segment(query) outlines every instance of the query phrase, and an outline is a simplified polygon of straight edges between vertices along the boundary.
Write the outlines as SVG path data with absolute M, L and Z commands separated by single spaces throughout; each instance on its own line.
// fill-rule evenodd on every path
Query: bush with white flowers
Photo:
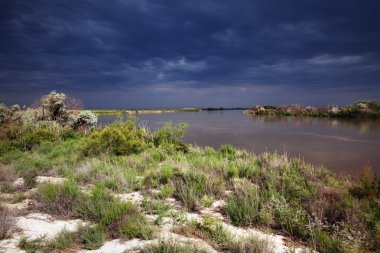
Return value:
M 95 127 L 97 123 L 97 115 L 93 113 L 94 112 L 87 110 L 83 110 L 85 111 L 82 111 L 75 117 L 73 121 L 72 126 L 75 129 L 86 129 Z

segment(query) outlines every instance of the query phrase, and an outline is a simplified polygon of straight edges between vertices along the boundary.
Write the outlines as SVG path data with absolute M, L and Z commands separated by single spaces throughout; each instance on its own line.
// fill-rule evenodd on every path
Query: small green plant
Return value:
M 318 229 L 314 233 L 314 237 L 316 249 L 318 252 L 325 253 L 344 253 L 345 251 L 343 245 L 337 240 L 333 238 L 326 232 Z
M 228 197 L 227 202 L 225 208 L 227 215 L 233 224 L 239 226 L 246 226 L 258 223 L 259 219 L 259 214 L 261 198 L 257 189 L 253 186 L 248 185 L 244 188 L 239 188 L 235 189 L 231 196 Z
M 207 208 L 212 206 L 212 205 L 214 202 L 214 198 L 206 195 L 204 196 L 203 197 L 200 202 L 202 206 Z
M 47 243 L 46 248 L 51 249 L 59 250 L 63 250 L 68 248 L 75 242 L 77 235 L 77 233 L 76 232 L 72 232 L 65 229 L 63 229 L 53 240 Z
M 162 168 L 160 168 L 159 177 L 159 182 L 162 184 L 167 184 L 173 175 L 174 171 L 172 167 L 165 166 Z
M 219 153 L 222 157 L 230 159 L 232 159 L 236 158 L 236 150 L 234 146 L 230 145 L 221 145 L 220 150 L 219 148 Z
M 145 218 L 137 208 L 130 202 L 123 202 L 115 198 L 108 193 L 107 192 L 105 187 L 101 185 L 95 186 L 90 195 L 85 195 L 79 206 L 78 211 L 81 216 L 92 221 L 98 222 L 102 226 L 103 226 L 110 237 L 113 238 L 123 237 L 130 238 L 142 238 L 146 239 L 152 237 L 153 231 Z
M 203 196 L 207 195 L 211 197 L 216 197 L 220 196 L 224 186 L 223 182 L 217 181 L 220 179 L 210 178 L 204 173 L 196 171 L 192 171 L 184 173 L 177 173 L 173 180 L 175 189 L 174 196 L 184 204 L 186 208 L 192 211 L 196 211 L 199 202 Z
M 224 229 L 221 223 L 217 220 L 213 218 L 209 217 L 205 217 L 202 222 L 201 222 L 197 224 L 197 228 L 201 231 L 201 233 L 206 240 L 211 242 L 212 245 L 217 248 L 224 249 L 229 249 L 230 246 L 233 240 L 232 235 L 224 230 Z
M 86 249 L 91 250 L 95 250 L 101 247 L 104 243 L 105 238 L 103 229 L 99 226 L 89 227 L 91 226 L 85 226 L 80 229 L 80 237 L 83 244 Z
M 185 144 L 181 141 L 185 133 L 187 126 L 187 124 L 183 123 L 178 124 L 177 126 L 172 126 L 174 125 L 170 122 L 166 122 L 163 127 L 156 131 L 153 136 L 153 141 L 155 146 L 158 147 L 163 147 L 164 149 L 178 151 L 188 152 L 188 148 L 186 144 Z
M 142 202 L 142 206 L 147 213 L 150 214 L 156 214 L 160 216 L 164 216 L 170 208 L 170 205 L 168 204 L 163 200 L 157 200 L 151 199 L 153 200 L 148 199 L 144 199 Z
M 66 216 L 76 216 L 76 209 L 82 197 L 82 193 L 75 182 L 68 180 L 62 184 L 58 184 L 46 183 L 39 186 L 37 191 L 36 198 L 38 202 L 37 208 L 41 210 L 48 213 L 57 215 Z
M 274 204 L 275 208 L 275 220 L 281 227 L 285 232 L 291 236 L 296 236 L 300 238 L 307 239 L 309 236 L 308 224 L 308 220 L 306 212 L 302 208 L 298 206 L 293 206 L 288 203 L 283 199 L 280 199 Z
M 230 178 L 235 178 L 239 176 L 239 172 L 238 168 L 234 166 L 229 166 L 231 167 L 228 167 L 227 173 L 227 177 Z
M 167 184 L 163 186 L 162 185 L 161 190 L 159 194 L 160 197 L 165 199 L 166 198 L 172 197 L 174 193 L 175 189 L 173 185 L 174 184 Z
M 35 239 L 31 240 L 29 240 L 25 237 L 23 237 L 19 240 L 18 247 L 21 249 L 27 252 L 28 253 L 34 253 L 44 248 L 45 244 L 44 243 L 44 237 L 39 237 Z

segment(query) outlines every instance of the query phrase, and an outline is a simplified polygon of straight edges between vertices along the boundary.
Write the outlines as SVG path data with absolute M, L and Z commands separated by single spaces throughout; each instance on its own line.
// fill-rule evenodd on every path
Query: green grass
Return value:
M 77 208 L 83 197 L 83 194 L 80 190 L 77 184 L 72 181 L 68 180 L 62 184 L 58 184 L 58 185 L 50 183 L 41 184 L 38 188 L 35 198 L 38 201 L 37 208 L 42 211 L 51 214 L 69 217 L 73 217 L 77 216 Z
M 28 253 L 41 252 L 66 252 L 73 248 L 76 248 L 77 246 L 81 246 L 86 249 L 90 250 L 94 250 L 100 248 L 104 243 L 105 237 L 103 229 L 98 226 L 87 226 L 83 227 L 79 227 L 77 231 L 69 231 L 65 229 L 61 231 L 52 239 L 48 240 L 43 236 L 39 237 L 35 239 L 30 239 L 23 237 L 19 240 L 18 247 Z
M 234 237 L 234 235 L 226 231 L 220 221 L 210 217 L 205 217 L 202 222 L 192 221 L 186 223 L 175 229 L 176 232 L 188 236 L 194 236 L 199 237 L 207 242 L 212 245 L 214 249 L 224 252 L 241 253 L 270 253 L 274 252 L 273 244 L 267 239 L 262 239 L 252 235 L 247 234 L 245 237 L 239 239 Z
M 75 242 L 77 238 L 77 234 L 76 232 L 72 232 L 65 229 L 63 229 L 53 240 L 49 241 L 45 247 L 48 249 L 57 250 L 64 250 L 70 247 Z
M 105 238 L 104 232 L 102 228 L 100 226 L 92 227 L 87 226 L 85 227 L 80 228 L 80 238 L 85 248 L 86 249 L 91 250 L 95 250 L 99 248 L 104 244 Z
M 29 240 L 25 237 L 23 237 L 19 240 L 18 247 L 21 249 L 27 252 L 28 253 L 34 253 L 43 249 L 44 247 L 44 237 L 40 237 L 32 240 Z
M 227 215 L 233 224 L 239 226 L 247 226 L 257 224 L 259 223 L 259 216 L 261 204 L 261 198 L 259 190 L 249 184 L 246 184 L 245 187 L 238 188 L 234 190 L 234 191 L 230 197 L 228 197 L 225 209 Z
M 142 238 L 147 239 L 153 236 L 153 230 L 150 225 L 137 207 L 130 202 L 123 202 L 109 195 L 103 186 L 96 186 L 90 195 L 86 195 L 82 201 L 78 209 L 79 214 L 84 218 L 98 223 L 106 228 L 108 235 L 112 238 L 124 237 L 129 238 Z

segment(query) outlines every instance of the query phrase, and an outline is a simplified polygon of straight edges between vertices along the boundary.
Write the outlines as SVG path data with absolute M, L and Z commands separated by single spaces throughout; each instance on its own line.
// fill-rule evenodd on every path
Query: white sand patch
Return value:
M 223 200 L 217 200 L 208 208 L 204 208 L 201 210 L 200 211 L 201 214 L 210 216 L 216 218 L 220 220 L 226 220 L 220 212 L 221 208 L 225 205 L 225 201 Z
M 39 213 L 32 213 L 25 216 L 20 217 L 16 217 L 16 227 L 22 230 L 22 235 L 27 237 L 30 239 L 34 239 L 43 236 L 47 239 L 51 239 L 55 237 L 59 232 L 65 228 L 69 231 L 76 231 L 79 225 L 85 225 L 86 223 L 80 219 L 72 220 L 56 220 L 51 216 L 47 214 Z
M 121 194 L 115 194 L 114 196 L 118 198 L 123 201 L 130 201 L 136 204 L 140 204 L 144 198 L 140 191 L 136 191 L 136 192 Z
M 285 253 L 289 252 L 289 248 L 285 244 L 285 240 L 284 242 L 285 237 L 279 235 L 269 234 L 259 230 L 255 229 L 250 229 L 252 228 L 247 229 L 236 227 L 225 222 L 221 221 L 220 223 L 226 231 L 236 238 L 236 240 L 243 239 L 251 235 L 256 237 L 262 240 L 268 240 L 273 247 L 275 253 Z M 185 216 L 187 220 L 194 220 L 198 222 L 202 222 L 203 220 L 202 216 L 198 214 L 194 213 L 186 213 Z M 212 217 L 219 218 L 216 212 L 212 213 Z M 294 250 L 298 251 L 301 249 L 296 249 Z
M 23 178 L 21 177 L 19 178 L 17 178 L 12 184 L 12 186 L 16 189 L 20 189 L 24 187 L 25 186 L 25 182 Z
M 40 237 L 44 237 L 47 239 L 51 239 L 55 237 L 58 233 L 64 229 L 71 231 L 76 231 L 79 225 L 86 225 L 86 223 L 79 219 L 73 220 L 56 220 L 51 216 L 47 214 L 37 213 L 32 213 L 25 216 L 15 217 L 15 224 L 17 232 L 13 234 L 12 238 L 0 241 L 0 252 L 14 253 L 19 252 L 24 252 L 17 247 L 19 240 L 23 237 L 25 237 L 32 240 Z
M 17 247 L 18 244 L 21 237 L 22 236 L 16 235 L 9 239 L 1 240 L 0 241 L 0 252 L 3 253 L 21 253 L 25 252 Z
M 160 238 L 161 240 L 170 241 L 176 241 L 184 243 L 190 243 L 194 245 L 200 250 L 204 250 L 211 253 L 216 253 L 219 251 L 216 251 L 213 247 L 203 240 L 196 238 L 191 238 L 180 235 L 170 232 L 163 232 Z
M 269 241 L 272 246 L 273 244 L 274 252 L 279 253 L 285 253 L 289 251 L 285 244 L 284 243 L 284 237 L 282 236 L 264 233 L 264 232 L 254 229 L 245 229 L 233 226 L 223 222 L 221 223 L 223 227 L 226 231 L 227 231 L 237 239 L 243 239 L 249 236 L 254 236 L 261 240 L 265 240 Z
M 62 183 L 66 180 L 67 180 L 66 178 L 58 177 L 39 176 L 37 176 L 35 180 L 37 181 L 35 182 L 39 184 L 44 183 L 60 184 Z

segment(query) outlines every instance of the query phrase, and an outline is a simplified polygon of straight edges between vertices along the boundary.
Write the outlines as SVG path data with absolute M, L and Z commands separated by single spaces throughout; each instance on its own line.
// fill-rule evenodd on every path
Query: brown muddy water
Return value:
M 139 122 L 148 125 L 152 131 L 162 126 L 164 122 L 171 121 L 175 124 L 185 122 L 189 125 L 183 141 L 201 146 L 210 146 L 216 148 L 223 144 L 231 144 L 239 148 L 243 148 L 257 153 L 268 152 L 286 153 L 290 156 L 295 156 L 314 165 L 321 165 L 338 173 L 357 175 L 365 165 L 370 165 L 375 173 L 380 174 L 380 120 L 357 120 L 296 117 L 266 117 L 246 115 L 241 109 L 231 111 L 215 111 L 187 112 L 152 114 L 142 114 L 138 115 Z M 98 125 L 103 126 L 109 124 L 118 119 L 118 115 L 99 115 Z

